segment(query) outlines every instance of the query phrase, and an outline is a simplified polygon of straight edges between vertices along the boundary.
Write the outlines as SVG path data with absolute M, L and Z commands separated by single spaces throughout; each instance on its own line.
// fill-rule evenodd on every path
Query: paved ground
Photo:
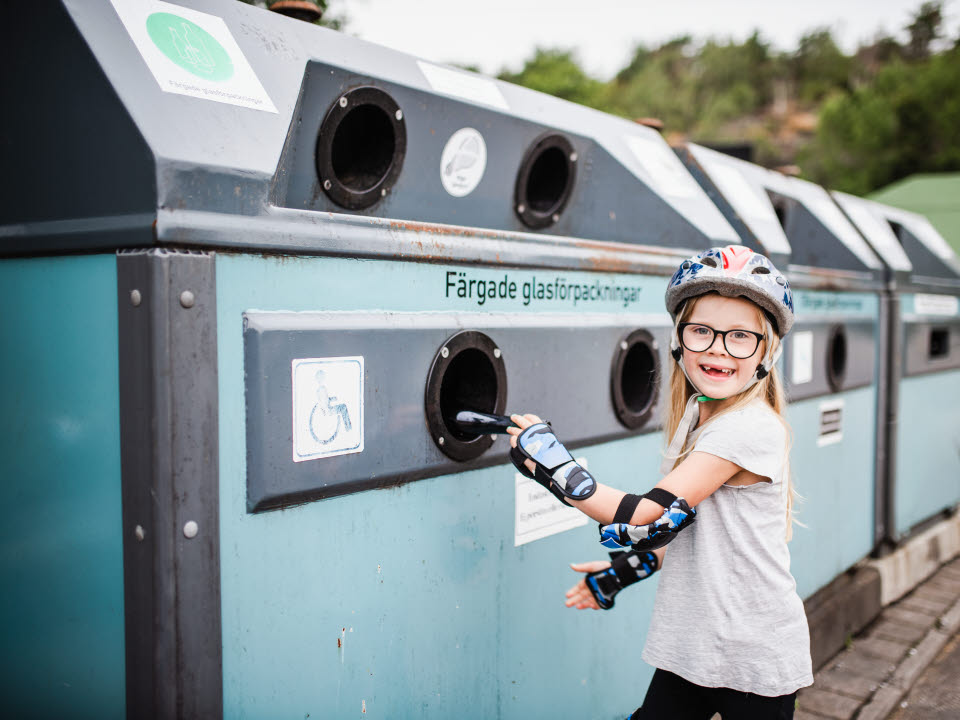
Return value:
M 800 692 L 795 720 L 955 720 L 960 718 L 960 564 L 959 557 L 944 565 L 928 579 L 899 601 L 888 606 L 864 632 L 853 638 L 846 649 L 827 662 L 815 676 L 815 685 Z
M 920 677 L 897 711 L 890 716 L 890 720 L 955 720 L 960 717 L 960 635 L 954 635 L 935 661 Z

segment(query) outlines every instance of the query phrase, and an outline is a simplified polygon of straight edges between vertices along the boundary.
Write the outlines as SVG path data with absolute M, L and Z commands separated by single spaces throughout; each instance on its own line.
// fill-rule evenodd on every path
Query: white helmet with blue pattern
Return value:
M 676 325 L 685 302 L 694 297 L 713 292 L 729 297 L 745 297 L 765 310 L 768 319 L 766 324 L 782 338 L 788 333 L 794 322 L 793 296 L 789 283 L 768 258 L 744 246 L 732 245 L 725 247 L 711 248 L 683 261 L 669 282 L 665 297 L 667 309 L 676 323 L 670 346 L 672 354 L 686 375 L 686 370 L 681 362 L 682 350 L 676 330 Z M 754 376 L 740 392 L 746 389 L 767 375 L 780 356 L 781 346 L 771 355 L 769 342 L 766 353 Z

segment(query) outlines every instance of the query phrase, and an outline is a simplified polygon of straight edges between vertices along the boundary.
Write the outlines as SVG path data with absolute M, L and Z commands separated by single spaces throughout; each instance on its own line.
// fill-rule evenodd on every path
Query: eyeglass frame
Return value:
M 752 331 L 742 328 L 733 328 L 725 331 L 721 331 L 703 323 L 693 322 L 682 322 L 677 325 L 678 339 L 683 348 L 692 352 L 705 352 L 711 348 L 716 342 L 717 335 L 721 336 L 723 348 L 732 357 L 739 360 L 745 360 L 754 356 L 757 352 L 759 348 L 760 342 L 766 339 L 765 334 Z M 748 333 L 757 337 L 757 343 L 755 348 L 750 355 L 743 357 L 739 357 L 733 354 L 726 345 L 726 335 L 732 332 L 743 332 Z M 712 331 L 713 335 L 710 341 L 703 350 L 695 350 L 687 346 L 683 338 L 684 330 L 690 325 L 703 327 Z

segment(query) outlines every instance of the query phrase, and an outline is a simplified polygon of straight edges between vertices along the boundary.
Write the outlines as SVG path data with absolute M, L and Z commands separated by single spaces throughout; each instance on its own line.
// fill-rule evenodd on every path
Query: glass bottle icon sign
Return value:
M 163 54 L 177 65 L 196 76 L 215 82 L 222 82 L 231 78 L 234 73 L 234 66 L 227 51 L 212 35 L 195 23 L 180 16 L 170 13 L 160 12 L 151 14 L 146 21 L 147 31 L 152 41 Z

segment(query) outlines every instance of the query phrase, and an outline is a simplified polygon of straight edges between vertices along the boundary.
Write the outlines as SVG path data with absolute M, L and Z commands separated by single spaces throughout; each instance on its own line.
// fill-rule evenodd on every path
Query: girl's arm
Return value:
M 690 506 L 694 507 L 714 492 L 729 479 L 742 470 L 739 466 L 727 460 L 706 453 L 692 452 L 672 471 L 655 485 L 685 499 Z M 599 483 L 593 495 L 585 500 L 568 500 L 572 506 L 602 524 L 611 523 L 622 498 L 627 494 L 622 491 Z M 663 515 L 663 506 L 644 498 L 638 505 L 630 521 L 631 525 L 642 525 L 654 522 Z M 508 428 L 512 445 L 516 445 L 516 438 L 523 429 L 541 421 L 536 415 L 511 415 L 516 428 Z M 532 470 L 534 465 L 528 459 L 527 466 Z

